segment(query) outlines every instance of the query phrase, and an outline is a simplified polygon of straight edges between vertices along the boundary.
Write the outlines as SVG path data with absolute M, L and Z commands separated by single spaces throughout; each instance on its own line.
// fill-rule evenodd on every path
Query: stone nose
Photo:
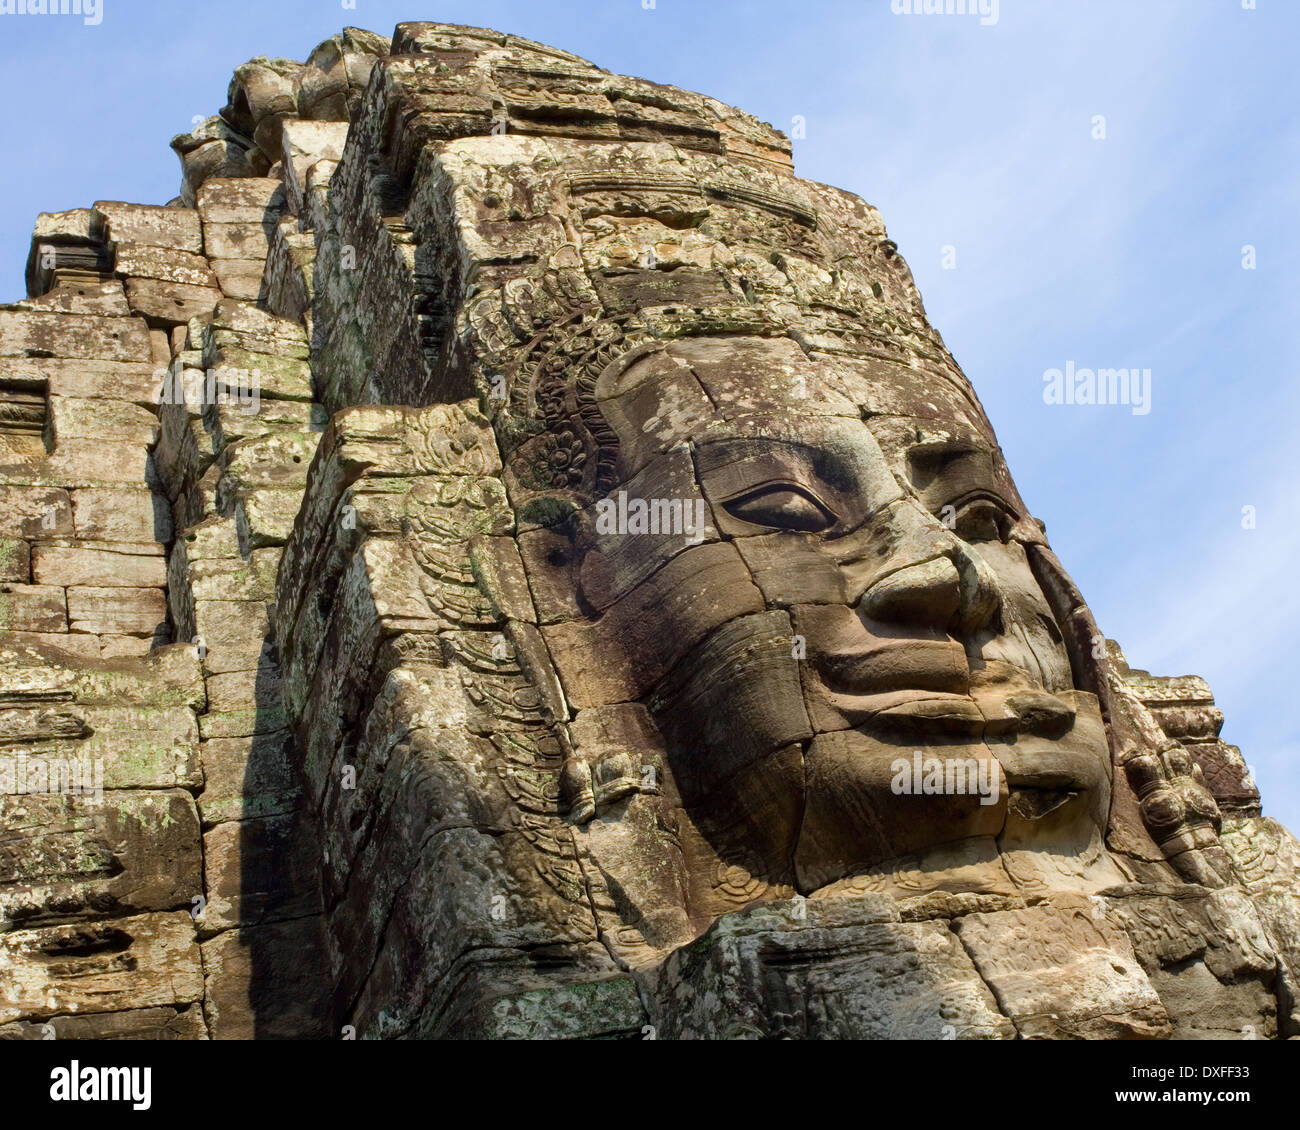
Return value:
M 991 570 L 975 555 L 955 550 L 948 554 L 896 570 L 877 581 L 861 597 L 857 606 L 862 615 L 877 622 L 948 631 L 955 635 L 968 635 L 989 623 L 999 608 L 996 585 Z
M 878 581 L 862 596 L 858 606 L 861 613 L 871 620 L 933 628 L 945 628 L 955 619 L 960 603 L 960 576 L 954 563 L 948 557 L 941 557 L 894 571 Z

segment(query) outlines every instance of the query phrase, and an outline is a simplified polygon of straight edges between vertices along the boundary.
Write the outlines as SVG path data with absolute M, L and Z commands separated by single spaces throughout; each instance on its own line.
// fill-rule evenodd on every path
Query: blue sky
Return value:
M 1120 640 L 1134 666 L 1207 677 L 1227 718 L 1223 738 L 1241 747 L 1264 791 L 1266 811 L 1300 831 L 1300 716 L 1293 668 L 1300 615 L 1289 588 L 1300 557 L 1296 491 L 1300 268 L 1297 56 L 1300 4 L 1292 0 L 1159 0 L 999 0 L 996 24 L 974 16 L 894 14 L 890 0 L 788 3 L 712 0 L 450 0 L 420 4 L 382 0 L 233 0 L 198 7 L 167 0 L 103 0 L 102 23 L 88 27 L 75 17 L 0 16 L 0 202 L 0 300 L 21 298 L 23 266 L 35 214 L 111 198 L 164 203 L 178 192 L 179 167 L 167 141 L 222 105 L 232 67 L 256 54 L 300 58 L 346 23 L 389 34 L 401 19 L 434 19 L 494 27 L 558 45 L 614 70 L 703 91 L 788 129 L 800 114 L 807 136 L 794 142 L 798 173 L 853 190 L 878 206 L 917 279 L 930 315 L 981 395 L 1023 493 L 1108 634 Z M 1151 369 L 1151 410 L 1043 403 L 1043 373 L 1067 365 Z M 1241 268 L 1245 244 L 1256 248 L 1257 269 Z M 1245 506 L 1254 507 L 1255 529 L 1242 529 Z M 1095 115 L 1105 116 L 1105 139 L 1094 139 Z

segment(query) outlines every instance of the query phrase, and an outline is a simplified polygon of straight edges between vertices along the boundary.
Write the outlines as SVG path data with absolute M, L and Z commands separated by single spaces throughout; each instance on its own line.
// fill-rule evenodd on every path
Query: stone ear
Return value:
M 585 759 L 574 756 L 567 759 L 563 766 L 559 784 L 560 811 L 570 823 L 579 824 L 585 823 L 593 818 L 596 812 L 596 801 L 590 765 Z
M 595 519 L 591 508 L 573 512 L 565 523 L 555 528 L 553 543 L 547 554 L 546 564 L 565 577 L 575 593 L 578 605 L 585 614 L 592 616 L 608 605 L 615 582 L 613 566 L 605 554 L 599 550 Z
M 604 607 L 612 602 L 612 595 L 616 581 L 613 567 L 606 555 L 594 549 L 582 555 L 577 565 L 577 578 L 580 600 L 595 607 Z

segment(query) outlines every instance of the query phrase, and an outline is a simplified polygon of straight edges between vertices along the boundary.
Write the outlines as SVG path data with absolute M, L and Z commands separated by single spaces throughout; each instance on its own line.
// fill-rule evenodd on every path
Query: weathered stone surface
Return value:
M 103 238 L 110 244 L 140 244 L 198 254 L 203 251 L 199 215 L 191 210 L 134 204 L 112 201 L 98 201 L 92 208 L 91 227 L 103 233 Z
M 1012 1039 L 1016 1032 L 946 922 L 900 923 L 891 900 L 878 896 L 874 900 L 843 904 L 830 900 L 777 903 L 724 918 L 696 942 L 676 952 L 652 980 L 656 1005 L 651 1017 L 658 1038 L 712 1039 L 761 1038 Z
M 71 586 L 67 590 L 67 613 L 71 631 L 95 634 L 153 636 L 166 628 L 167 607 L 164 589 L 158 588 L 135 588 L 131 589 Z
M 37 585 L 88 586 L 137 588 L 165 586 L 165 560 L 158 547 L 142 543 L 124 543 L 58 544 L 51 542 L 37 545 L 33 550 L 32 573 Z
M 0 585 L 0 629 L 27 632 L 66 632 L 68 628 L 66 596 L 63 588 L 45 584 L 30 585 L 6 583 Z
M 98 1014 L 54 1016 L 43 1022 L 24 1021 L 0 1026 L 0 1040 L 179 1040 L 205 1040 L 208 1034 L 200 1003 L 188 1005 L 148 1008 Z
M 172 141 L 183 171 L 178 207 L 112 203 L 39 217 L 26 273 L 30 300 L 0 309 L 0 779 L 0 1038 L 336 1038 L 1215 1038 L 1300 1036 L 1300 846 L 1270 820 L 1204 680 L 1140 672 L 1102 640 L 1087 606 L 1020 497 L 980 402 L 935 330 L 878 212 L 855 196 L 794 176 L 784 134 L 706 96 L 604 71 L 569 53 L 491 30 L 409 22 L 391 39 L 348 28 L 298 61 L 260 57 L 236 69 L 223 110 Z M 104 797 L 50 788 L 50 766 L 89 763 Z M 18 761 L 47 766 L 41 789 L 18 787 Z
M 5 373 L 16 378 L 47 383 L 51 396 L 116 399 L 150 408 L 157 404 L 161 381 L 159 372 L 149 356 L 143 356 L 134 361 L 113 361 L 90 358 L 34 357 L 5 359 L 3 366 Z
M 544 878 L 517 865 L 532 850 L 520 835 L 485 836 L 470 829 L 453 829 L 431 838 L 420 856 L 412 878 L 420 882 L 439 874 L 457 889 L 455 900 L 400 900 L 395 904 L 380 954 L 354 1015 L 359 1034 L 388 1035 L 404 1029 L 421 1014 L 425 1000 L 433 993 L 449 991 L 443 983 L 456 962 L 491 938 L 494 946 L 509 950 L 549 946 L 557 950 L 557 966 L 562 969 L 566 946 L 594 941 L 594 926 L 556 900 L 546 898 Z M 431 939 L 433 944 L 417 961 L 392 942 L 410 932 Z M 595 963 L 588 950 L 576 951 L 573 963 L 579 971 Z M 606 954 L 603 962 L 605 975 L 615 972 Z M 390 1001 L 395 1007 L 384 1011 L 379 1001 Z
M 309 232 L 299 232 L 295 219 L 285 218 L 277 227 L 271 239 L 266 268 L 266 305 L 280 316 L 305 321 L 309 316 L 314 294 L 314 264 L 316 256 L 315 237 Z
M 266 547 L 281 546 L 286 543 L 291 532 L 301 504 L 302 491 L 291 489 L 268 489 L 249 491 L 235 503 L 235 509 L 241 549 L 249 553 Z
M 249 411 L 237 403 L 209 404 L 204 405 L 204 422 L 211 434 L 212 447 L 218 453 L 240 440 L 274 433 L 291 432 L 323 431 L 328 422 L 321 406 L 301 401 L 268 398 L 259 402 L 256 411 Z
M 57 445 L 69 439 L 94 439 L 114 441 L 125 448 L 128 444 L 137 444 L 142 448 L 151 444 L 157 429 L 157 422 L 152 412 L 135 404 L 107 403 L 87 398 L 57 396 L 50 398 L 48 416 Z
M 214 259 L 228 259 L 243 260 L 258 259 L 265 260 L 269 246 L 267 233 L 259 223 L 226 223 L 205 221 L 203 225 L 204 243 L 208 255 Z
M 147 362 L 153 357 L 144 321 L 134 318 L 107 318 L 88 315 L 27 310 L 0 307 L 0 357 L 85 359 L 103 362 Z
M 318 862 L 311 836 L 304 836 L 300 818 L 276 815 L 225 822 L 208 829 L 203 836 L 208 903 L 198 925 L 205 935 L 235 926 L 250 926 L 275 921 L 300 918 L 320 910 L 320 893 L 313 879 Z
M 109 789 L 101 797 L 48 795 L 0 796 L 0 816 L 13 838 L 3 855 L 0 888 L 0 922 L 33 926 L 47 920 L 63 920 L 80 912 L 100 916 L 191 908 L 191 900 L 201 894 L 198 815 L 188 793 Z
M 75 531 L 70 497 L 67 491 L 44 488 L 0 485 L 0 512 L 5 533 L 32 540 L 70 535 Z
M 65 438 L 37 471 L 15 472 L 0 468 L 0 476 L 9 481 L 24 479 L 35 484 L 68 488 L 83 487 L 117 487 L 151 482 L 152 474 L 149 456 L 144 444 L 143 433 L 139 433 L 139 440 L 132 444 L 109 444 L 87 437 Z
M 8 582 L 23 583 L 30 579 L 30 545 L 27 541 L 6 537 L 0 537 L 0 581 Z
M 98 637 L 101 645 L 100 653 L 102 658 L 141 657 L 148 655 L 155 647 L 172 642 L 166 633 L 161 632 L 153 637 L 122 635 L 106 635 Z
M 651 1030 L 632 977 L 614 976 L 594 981 L 548 986 L 531 990 L 521 987 L 517 991 L 491 995 L 467 1009 L 464 998 L 456 1000 L 454 1026 L 426 1034 L 430 1036 L 454 1035 L 458 1039 L 572 1040 L 577 1039 L 645 1039 Z
M 310 121 L 298 120 L 285 123 L 282 135 L 282 157 L 287 195 L 293 211 L 300 212 L 307 193 L 308 175 L 313 166 L 322 160 L 336 162 L 341 159 L 348 132 L 348 123 L 344 121 Z
M 250 153 L 251 140 L 241 136 L 219 117 L 214 116 L 208 119 L 193 132 L 173 138 L 172 147 L 177 153 L 183 167 L 181 199 L 190 208 L 196 204 L 196 191 L 208 178 L 251 177 L 261 170 L 255 154 Z
M 171 516 L 164 500 L 149 490 L 96 490 L 85 489 L 72 492 L 71 497 L 75 530 L 78 537 L 98 541 L 149 542 L 168 543 L 172 538 Z
M 0 1002 L 0 1024 L 23 1019 L 38 1021 L 62 1013 L 116 1013 L 136 1009 L 186 1005 L 203 999 L 203 978 L 193 921 L 187 911 L 105 919 L 16 931 L 0 935 L 0 962 L 5 966 L 8 990 Z
M 1175 1039 L 1274 1039 L 1278 1036 L 1277 956 L 1249 899 L 1242 892 L 1228 889 L 1196 898 L 1142 897 L 1138 894 L 1108 901 L 1109 916 L 1122 925 L 1168 1012 Z
M 246 223 L 261 224 L 269 219 L 276 220 L 285 209 L 285 191 L 283 183 L 279 177 L 256 178 L 252 177 L 216 178 L 207 180 L 197 192 L 197 210 L 203 221 L 211 223 Z
M 15 645 L 30 644 L 43 649 L 52 647 L 79 656 L 92 659 L 101 657 L 101 642 L 98 636 L 58 633 L 32 632 L 6 630 L 0 633 L 0 642 Z
M 259 601 L 199 600 L 194 603 L 195 638 L 202 643 L 204 670 L 211 674 L 227 671 L 243 671 L 257 666 L 259 657 L 265 649 L 270 632 L 266 604 Z
M 317 979 L 324 957 L 320 921 L 314 917 L 226 931 L 202 944 L 206 989 L 204 1005 L 212 1039 L 295 1038 L 328 1038 L 342 1035 L 329 1030 Z
M 959 920 L 954 928 L 978 969 L 1023 1038 L 1109 1038 L 1152 1039 L 1169 1037 L 1171 1030 L 1166 1009 L 1136 958 L 1128 939 L 1104 917 L 1092 913 L 1088 904 L 1060 907 L 1045 904 L 1024 909 L 972 914 Z
M 641 697 L 706 635 L 736 616 L 762 611 L 762 600 L 733 547 L 711 544 L 694 549 L 673 560 L 650 579 L 606 611 L 601 632 L 595 634 L 584 624 L 560 624 L 543 629 L 548 645 L 559 657 L 560 674 L 570 698 L 578 705 L 625 701 Z M 674 601 L 692 601 L 690 634 L 664 634 L 662 622 L 688 619 L 675 613 Z M 625 665 L 601 650 L 601 642 L 611 637 L 623 641 L 634 661 Z M 684 578 L 701 576 L 712 599 L 701 607 L 699 593 L 683 588 Z
M 132 278 L 127 280 L 125 288 L 130 312 L 151 320 L 151 324 L 187 322 L 191 317 L 206 315 L 224 295 L 216 286 L 198 286 L 172 281 L 164 281 L 146 278 Z
M 292 741 L 289 732 L 282 730 L 247 737 L 211 739 L 203 744 L 204 789 L 198 798 L 199 811 L 205 825 L 290 813 L 296 807 L 300 792 L 290 754 Z
M 216 284 L 208 259 L 200 254 L 139 244 L 119 243 L 116 248 L 116 272 L 125 279 L 152 279 L 201 288 L 213 288 Z
M 162 647 L 143 663 L 76 663 L 68 656 L 50 652 L 36 643 L 12 641 L 0 644 L 0 668 L 4 676 L 0 686 L 0 706 L 38 706 L 53 702 L 75 702 L 79 705 L 99 706 L 104 705 L 159 708 L 202 705 L 206 698 L 196 649 L 185 645 Z
M 38 298 L 30 298 L 20 303 L 23 308 L 115 317 L 127 317 L 131 312 L 128 306 L 124 287 L 120 281 L 98 282 L 85 281 L 80 282 L 67 279 Z
M 103 760 L 105 788 L 123 790 L 184 788 L 192 790 L 201 785 L 203 777 L 199 764 L 198 727 L 190 704 L 166 706 L 120 706 L 110 703 L 106 705 L 77 705 L 73 712 L 90 732 L 74 747 L 61 748 L 59 752 Z
M 222 294 L 228 298 L 254 301 L 258 299 L 262 289 L 265 266 L 264 261 L 257 259 L 219 259 L 212 262 L 212 268 Z

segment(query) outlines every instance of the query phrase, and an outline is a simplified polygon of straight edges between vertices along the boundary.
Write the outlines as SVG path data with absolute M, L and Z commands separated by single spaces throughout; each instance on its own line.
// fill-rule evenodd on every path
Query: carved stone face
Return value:
M 578 719 L 642 704 L 658 729 L 671 783 L 690 822 L 717 858 L 773 886 L 810 893 L 854 877 L 911 870 L 968 874 L 957 885 L 995 887 L 1041 854 L 1062 857 L 1073 873 L 1100 859 L 1110 791 L 1110 759 L 1096 699 L 1075 689 L 1063 638 L 1016 533 L 1028 520 L 981 411 L 956 383 L 879 361 L 866 370 L 828 358 L 812 362 L 789 338 L 719 337 L 686 339 L 616 361 L 596 382 L 599 409 L 618 438 L 621 494 L 575 517 L 566 533 L 532 530 L 519 538 L 535 591 L 557 606 L 543 630 Z M 862 402 L 879 403 L 883 391 L 913 411 L 863 416 Z M 637 525 L 637 513 L 659 516 L 658 529 Z

